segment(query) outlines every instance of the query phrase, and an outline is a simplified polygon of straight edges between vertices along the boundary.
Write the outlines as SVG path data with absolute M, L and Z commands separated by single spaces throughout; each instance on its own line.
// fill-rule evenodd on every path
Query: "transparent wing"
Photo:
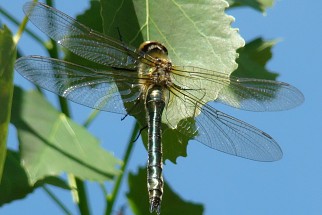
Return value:
M 264 132 L 244 122 L 217 110 L 208 105 L 206 105 L 201 108 L 201 114 L 195 118 L 195 124 L 193 127 L 194 134 L 196 135 L 194 139 L 212 148 L 232 155 L 258 161 L 273 161 L 281 159 L 283 154 L 281 149 L 274 139 Z M 187 129 L 180 131 L 184 134 L 187 130 Z M 185 126 L 192 126 L 188 124 Z
M 246 78 L 242 78 L 230 77 L 229 85 L 222 89 L 217 100 L 216 101 L 238 108 L 247 110 L 256 111 L 274 111 L 287 110 L 295 107 L 301 104 L 304 100 L 304 96 L 298 89 L 293 86 L 283 82 L 268 80 Z
M 193 67 L 181 67 L 175 66 L 171 74 L 178 85 L 185 89 L 192 85 L 194 85 L 196 93 L 198 91 L 198 87 L 203 92 L 217 95 L 215 102 L 216 101 L 236 108 L 253 111 L 277 111 L 290 109 L 299 105 L 304 101 L 304 95 L 296 88 L 286 83 L 282 82 L 258 79 L 238 78 L 214 71 Z M 197 98 L 205 103 L 209 102 L 197 95 Z M 207 89 L 205 89 L 205 83 L 207 83 Z
M 144 55 L 144 53 L 140 53 L 135 49 L 107 36 L 101 34 L 83 25 L 67 15 L 53 8 L 41 3 L 31 2 L 27 2 L 24 6 L 24 12 L 32 23 L 47 35 L 72 52 L 82 57 L 97 63 L 107 66 L 114 66 L 120 68 L 136 68 L 138 63 L 138 59 L 142 57 L 152 60 L 152 57 Z
M 16 61 L 15 68 L 22 76 L 41 87 L 57 94 L 77 103 L 93 108 L 105 111 L 126 114 L 127 112 L 123 103 L 132 102 L 138 99 L 140 95 L 140 86 L 137 79 L 137 72 L 134 70 L 127 70 L 111 68 L 104 70 L 96 70 L 60 60 L 38 56 L 29 56 L 20 58 Z
M 177 127 L 178 131 L 189 138 L 193 138 L 198 141 L 211 148 L 236 156 L 259 161 L 273 161 L 281 159 L 282 155 L 282 152 L 279 146 L 274 139 L 264 132 L 242 121 L 219 111 L 207 104 L 202 105 L 200 102 L 196 101 L 196 99 L 190 92 L 172 91 L 179 98 L 183 100 L 187 108 L 195 106 L 196 111 L 196 116 L 186 113 L 185 119 L 181 120 Z

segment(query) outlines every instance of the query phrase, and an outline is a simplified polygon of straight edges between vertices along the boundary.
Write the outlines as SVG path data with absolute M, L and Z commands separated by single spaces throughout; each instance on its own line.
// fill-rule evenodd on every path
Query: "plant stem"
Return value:
M 39 37 L 34 33 L 32 31 L 25 27 L 27 23 L 28 19 L 25 17 L 20 27 L 16 36 L 15 37 L 15 42 L 18 42 L 22 34 L 22 32 L 26 32 L 28 35 L 39 43 L 45 45 L 40 37 Z M 20 22 L 10 14 L 2 8 L 0 6 L 0 13 L 2 14 L 13 23 L 18 26 L 20 25 Z
M 26 23 L 27 25 L 28 19 L 26 15 L 23 20 L 19 26 L 18 32 L 16 34 L 13 39 L 16 44 L 17 44 L 21 37 L 23 32 L 24 32 L 24 31 L 26 27 Z M 37 2 L 36 0 L 33 2 Z M 9 16 L 8 18 L 10 19 Z M 3 10 L 2 12 L 4 12 Z
M 69 215 L 73 215 L 72 214 L 62 202 L 45 186 L 42 186 L 42 187 L 44 190 L 49 196 L 49 198 L 50 196 L 55 203 L 56 201 L 56 203 L 65 213 L 65 214 Z
M 128 164 L 130 155 L 133 150 L 134 144 L 133 140 L 134 141 L 139 131 L 139 126 L 138 122 L 135 122 L 135 123 L 132 130 L 132 134 L 129 140 L 125 155 L 124 154 L 123 165 L 121 168 L 121 172 L 116 181 L 115 184 L 114 188 L 111 195 L 107 196 L 107 207 L 105 213 L 105 215 L 110 215 L 112 211 L 117 195 L 119 192 L 120 187 L 122 180 L 124 176 L 125 170 Z
M 60 96 L 57 98 L 59 98 L 59 102 L 61 110 L 61 112 L 65 114 L 67 117 L 71 118 L 71 114 L 70 113 L 68 104 L 66 99 Z
M 78 206 L 79 210 L 82 215 L 90 215 L 89 207 L 87 198 L 87 194 L 85 190 L 85 187 L 84 182 L 76 177 L 75 178 L 77 188 L 78 200 L 79 198 Z

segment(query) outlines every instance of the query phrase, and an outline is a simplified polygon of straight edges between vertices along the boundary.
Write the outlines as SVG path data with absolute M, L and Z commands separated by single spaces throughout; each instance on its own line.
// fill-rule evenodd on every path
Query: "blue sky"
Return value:
M 224 154 L 210 149 L 195 141 L 191 141 L 188 148 L 188 157 L 177 159 L 177 165 L 167 162 L 164 169 L 164 174 L 170 186 L 186 200 L 205 204 L 205 214 L 227 214 L 231 215 L 244 214 L 278 215 L 293 214 L 321 214 L 322 208 L 322 96 L 322 86 L 320 82 L 322 78 L 322 14 L 320 10 L 322 2 L 318 1 L 285 0 L 276 2 L 274 7 L 268 10 L 265 16 L 256 11 L 246 8 L 229 10 L 228 13 L 235 16 L 236 20 L 233 26 L 239 28 L 242 36 L 247 42 L 259 36 L 268 39 L 280 39 L 279 43 L 273 48 L 273 59 L 268 63 L 268 68 L 280 74 L 278 80 L 292 84 L 301 90 L 305 96 L 305 103 L 299 107 L 285 112 L 256 113 L 237 110 L 221 105 L 215 105 L 217 109 L 243 120 L 270 134 L 282 147 L 284 154 L 283 159 L 277 162 L 269 163 L 256 162 Z M 114 152 L 117 157 L 122 158 L 124 149 L 134 121 L 129 117 L 124 121 L 120 121 L 121 115 L 101 112 L 100 116 L 90 128 L 91 132 L 100 139 L 104 147 Z M 28 211 L 28 214 L 60 214 L 60 210 L 54 205 L 42 190 L 37 190 L 25 199 L 17 201 L 0 208 L 0 214 L 13 215 Z M 103 197 L 97 185 L 93 183 L 88 183 L 92 206 L 93 214 L 100 214 L 103 209 Z M 58 2 L 56 7 L 72 16 L 82 11 L 88 5 L 87 1 L 65 1 Z M 136 171 L 138 165 L 144 166 L 147 158 L 146 151 L 139 140 L 131 157 L 130 171 Z M 17 0 L 1 0 L 0 6 L 6 9 L 20 19 L 23 17 L 22 6 L 25 1 Z M 25 36 L 20 42 L 24 55 L 35 54 L 44 55 L 43 51 Z M 91 110 L 85 107 L 73 104 L 73 118 L 81 124 Z M 26 88 L 33 86 L 16 73 L 15 83 Z M 55 190 L 67 204 L 71 203 L 70 193 L 63 191 Z M 13 127 L 10 131 L 9 142 L 10 148 L 16 148 L 15 132 Z M 118 200 L 118 207 L 126 201 L 122 192 Z M 121 189 L 126 190 L 126 183 Z M 12 27 L 14 34 L 17 29 Z M 71 211 L 77 211 L 72 206 Z

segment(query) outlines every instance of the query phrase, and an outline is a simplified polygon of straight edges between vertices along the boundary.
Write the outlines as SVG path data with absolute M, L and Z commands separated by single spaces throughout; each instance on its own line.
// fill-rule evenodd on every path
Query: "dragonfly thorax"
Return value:
M 139 66 L 138 72 L 141 83 L 148 86 L 153 84 L 153 85 L 157 84 L 166 87 L 172 84 L 171 83 L 170 72 L 172 68 L 172 64 L 168 56 L 168 51 L 161 43 L 152 41 L 146 41 L 140 45 L 139 50 L 145 53 L 147 57 L 143 61 Z M 146 60 L 149 59 L 149 61 Z

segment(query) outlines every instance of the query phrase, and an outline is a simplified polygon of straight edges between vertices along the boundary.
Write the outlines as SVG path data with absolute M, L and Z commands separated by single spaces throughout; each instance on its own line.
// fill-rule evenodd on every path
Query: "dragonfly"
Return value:
M 148 133 L 148 145 L 147 184 L 149 196 L 150 212 L 160 213 L 161 204 L 163 193 L 162 123 L 167 124 L 170 129 L 176 129 L 181 135 L 198 141 L 209 147 L 228 154 L 257 161 L 275 161 L 281 159 L 282 151 L 278 144 L 271 136 L 257 128 L 242 121 L 217 110 L 212 106 L 210 102 L 219 102 L 240 109 L 252 111 L 277 111 L 291 109 L 301 104 L 304 100 L 303 94 L 295 87 L 283 82 L 249 78 L 239 78 L 219 72 L 192 66 L 178 66 L 172 63 L 166 47 L 157 41 L 146 41 L 137 48 L 125 44 L 121 41 L 99 33 L 80 23 L 62 12 L 42 3 L 27 2 L 23 8 L 30 21 L 47 35 L 59 44 L 73 53 L 99 65 L 98 69 L 61 60 L 39 56 L 27 56 L 19 58 L 15 64 L 15 68 L 22 76 L 41 87 L 77 103 L 99 110 L 127 115 L 143 114 Z M 210 99 L 209 94 L 214 94 L 218 91 L 215 99 Z M 208 87 L 210 83 L 214 87 Z

